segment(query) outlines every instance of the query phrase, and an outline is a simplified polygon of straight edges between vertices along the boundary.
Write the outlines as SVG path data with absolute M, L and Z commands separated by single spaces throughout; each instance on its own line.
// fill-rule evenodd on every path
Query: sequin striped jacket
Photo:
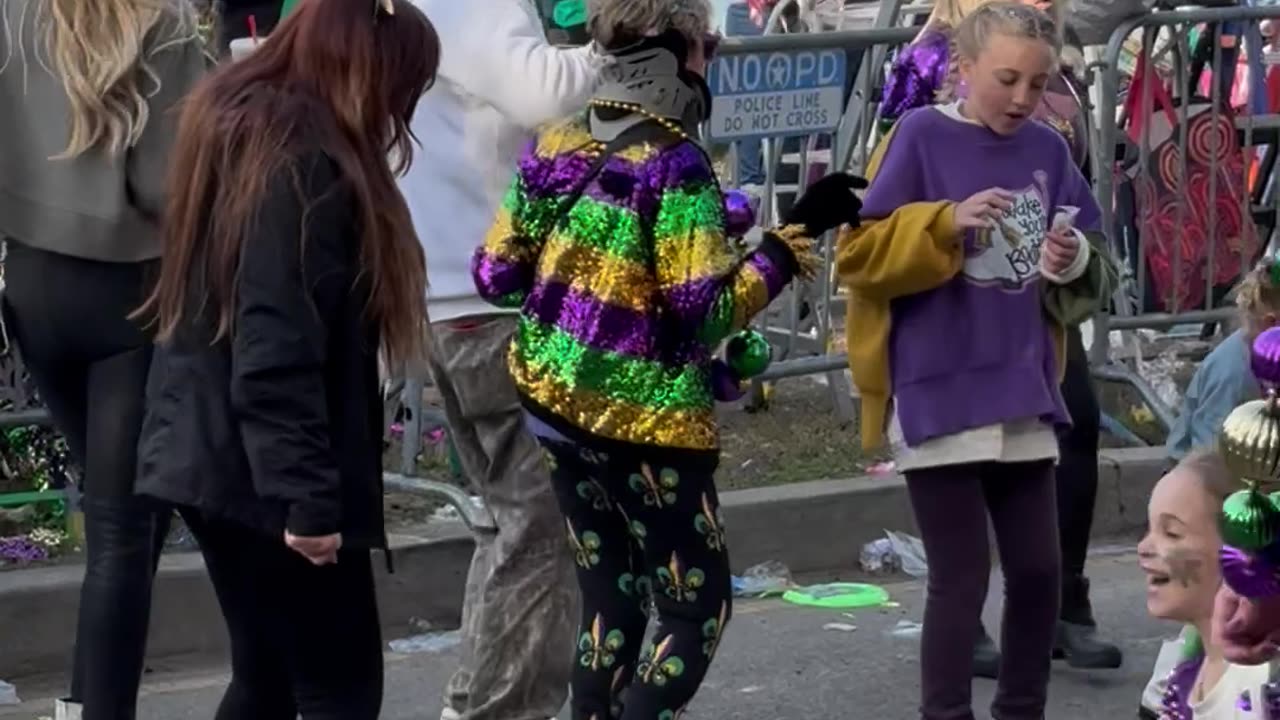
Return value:
M 522 155 L 515 178 L 484 244 L 473 259 L 473 276 L 480 295 L 495 305 L 522 310 L 510 352 L 508 364 L 527 411 L 576 442 L 639 444 L 714 456 L 718 441 L 709 364 L 721 341 L 743 327 L 789 283 L 797 268 L 792 246 L 807 243 L 798 226 L 768 233 L 757 250 L 744 254 L 725 237 L 722 193 L 705 152 L 692 141 L 663 142 L 643 137 L 609 157 L 571 209 L 563 207 L 590 168 L 600 147 L 591 140 L 583 117 L 546 129 Z

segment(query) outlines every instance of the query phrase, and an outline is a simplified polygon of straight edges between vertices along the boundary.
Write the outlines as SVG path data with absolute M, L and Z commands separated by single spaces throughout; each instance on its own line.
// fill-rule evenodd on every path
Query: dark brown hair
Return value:
M 210 311 L 217 321 L 217 340 L 232 333 L 241 243 L 255 220 L 270 178 L 282 172 L 292 173 L 299 188 L 299 156 L 320 150 L 334 161 L 357 206 L 362 281 L 370 288 L 366 315 L 380 330 L 386 359 L 395 366 L 421 356 L 424 349 L 426 276 L 424 255 L 393 174 L 408 169 L 415 140 L 408 124 L 420 97 L 433 84 L 439 61 L 439 38 L 427 18 L 406 0 L 394 0 L 389 14 L 386 0 L 304 0 L 250 56 L 219 68 L 194 89 L 183 107 L 171 166 L 172 188 L 163 224 L 165 246 L 157 286 L 137 314 L 155 323 L 159 341 L 170 338 L 186 315 Z

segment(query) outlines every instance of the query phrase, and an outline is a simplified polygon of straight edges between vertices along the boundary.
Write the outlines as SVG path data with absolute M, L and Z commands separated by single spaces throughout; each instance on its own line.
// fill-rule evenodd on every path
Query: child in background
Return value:
M 1196 448 L 1213 447 L 1224 420 L 1233 409 L 1242 403 L 1260 396 L 1262 391 L 1250 368 L 1250 348 L 1257 335 L 1275 324 L 1280 301 L 1280 265 L 1274 258 L 1264 258 L 1241 282 L 1236 292 L 1240 327 L 1226 338 L 1205 357 L 1195 372 L 1184 396 L 1182 407 L 1166 441 L 1166 455 L 1172 465 L 1180 461 Z M 1142 700 L 1144 715 L 1156 716 L 1165 688 L 1165 682 L 1176 662 L 1176 658 L 1164 651 L 1158 656 Z
M 1100 212 L 1062 137 L 1042 123 L 1028 122 L 1058 64 L 1059 40 L 1053 19 L 1038 9 L 1016 2 L 991 2 L 972 11 L 954 30 L 958 75 L 969 88 L 965 101 L 913 110 L 901 118 L 871 161 L 872 182 L 864 198 L 863 224 L 841 238 L 837 269 L 851 296 L 847 334 L 851 367 L 863 397 L 862 434 L 864 445 L 875 448 L 882 441 L 891 399 L 895 406 L 890 429 L 898 465 L 903 470 L 930 563 L 922 649 L 922 716 L 925 720 L 971 718 L 973 650 L 990 571 L 987 514 L 992 518 L 1006 582 L 1001 664 L 993 714 L 1002 720 L 1042 719 L 1059 604 L 1060 562 L 1054 475 L 1058 449 L 1055 431 L 1071 424 L 1058 387 L 1064 365 L 1064 328 L 1093 313 L 1105 289 L 1105 266 L 1083 233 L 1098 231 Z
M 1268 665 L 1236 665 L 1225 660 L 1223 649 L 1211 629 L 1215 599 L 1222 583 L 1218 560 L 1222 542 L 1218 527 L 1218 514 L 1225 498 L 1239 486 L 1218 454 L 1197 449 L 1184 456 L 1180 463 L 1157 484 L 1149 501 L 1149 529 L 1139 546 L 1139 561 L 1147 579 L 1147 609 L 1152 616 L 1186 624 L 1180 654 L 1158 708 L 1144 709 L 1141 718 L 1169 717 L 1190 720 L 1262 720 L 1268 717 L 1264 708 L 1262 687 L 1272 680 L 1273 668 Z
M 1276 324 L 1280 303 L 1280 262 L 1273 258 L 1264 258 L 1241 282 L 1236 293 L 1240 327 L 1209 353 L 1197 369 L 1185 394 L 1181 410 L 1167 439 L 1166 452 L 1171 461 L 1178 461 L 1195 447 L 1213 447 L 1224 418 L 1242 402 L 1260 397 L 1262 391 L 1250 368 L 1250 348 L 1257 335 Z

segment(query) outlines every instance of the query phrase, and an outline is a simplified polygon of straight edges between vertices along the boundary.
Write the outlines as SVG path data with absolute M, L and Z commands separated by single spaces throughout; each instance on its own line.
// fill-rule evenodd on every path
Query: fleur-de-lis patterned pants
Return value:
M 554 486 L 565 520 L 582 593 L 583 615 L 575 654 L 571 704 L 573 720 L 676 720 L 697 691 L 719 645 L 731 608 L 731 584 L 723 521 L 710 467 L 668 461 L 654 455 L 603 453 L 568 442 L 543 439 Z M 657 618 L 651 642 L 642 644 L 651 614 Z

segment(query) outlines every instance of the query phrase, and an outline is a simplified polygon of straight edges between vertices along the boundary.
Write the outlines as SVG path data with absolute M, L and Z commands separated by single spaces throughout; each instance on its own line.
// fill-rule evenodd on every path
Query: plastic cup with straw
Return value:
M 248 28 L 250 33 L 248 37 L 238 38 L 230 42 L 230 48 L 231 56 L 233 61 L 242 59 L 252 53 L 262 42 L 259 36 L 257 28 L 256 17 L 251 14 L 247 20 Z

